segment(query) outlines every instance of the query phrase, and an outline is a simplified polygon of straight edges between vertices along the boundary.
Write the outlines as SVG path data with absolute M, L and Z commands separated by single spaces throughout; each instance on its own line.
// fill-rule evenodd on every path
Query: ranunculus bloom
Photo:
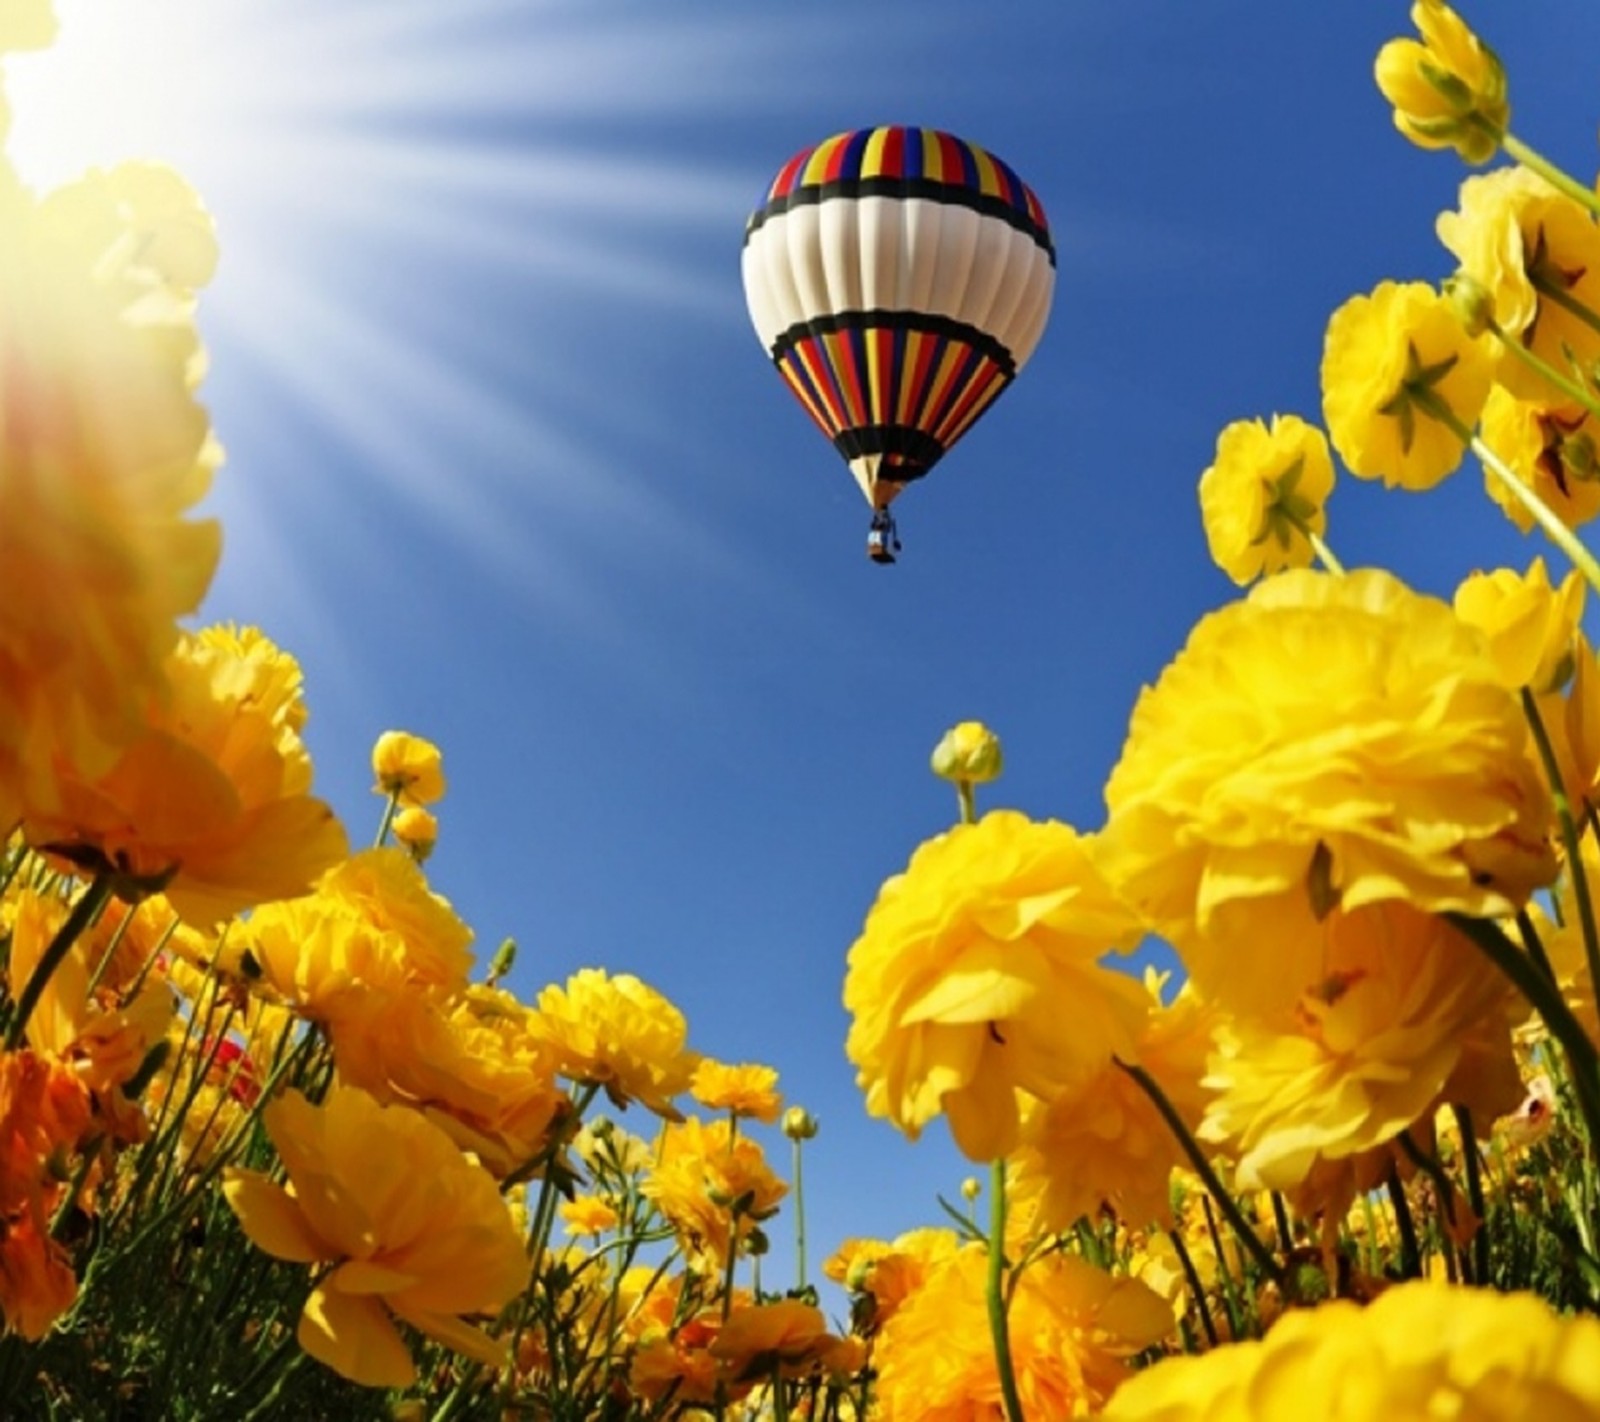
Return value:
M 725 1064 L 706 1057 L 696 1065 L 689 1089 L 696 1101 L 708 1109 L 721 1111 L 771 1124 L 776 1121 L 782 1108 L 782 1098 L 777 1089 L 778 1072 L 773 1068 L 758 1064 Z
M 1534 286 L 1537 279 L 1592 310 L 1600 309 L 1600 227 L 1585 209 L 1525 167 L 1510 166 L 1464 180 L 1458 211 L 1441 214 L 1437 221 L 1438 237 L 1491 298 L 1494 320 L 1510 340 L 1519 341 L 1543 361 L 1568 374 L 1573 360 L 1583 367 L 1600 355 L 1600 332 Z M 1518 398 L 1547 401 L 1561 398 L 1556 390 L 1513 351 L 1502 350 L 1495 368 L 1496 379 Z
M 1017 1144 L 1020 1120 L 1017 1091 L 1044 1098 L 1101 1066 L 1114 1053 L 1129 1055 L 1148 1006 L 1138 983 L 1098 964 L 1107 949 L 1127 950 L 1137 944 L 1142 926 L 1111 890 L 1091 857 L 1090 843 L 1064 823 L 1033 821 L 1014 811 L 994 811 L 974 825 L 959 825 L 918 847 L 905 872 L 886 880 L 850 953 L 843 1000 L 853 1019 L 846 1047 L 872 1114 L 886 1117 L 913 1139 L 937 1114 L 946 1114 L 957 1145 L 973 1160 L 1007 1155 Z
M 673 1227 L 686 1256 L 698 1270 L 720 1273 L 731 1253 L 742 1252 L 753 1228 L 775 1213 L 788 1187 L 773 1173 L 758 1142 L 745 1134 L 735 1135 L 728 1119 L 707 1123 L 691 1118 L 665 1125 L 650 1172 L 640 1188 L 643 1195 L 654 1202 Z M 736 1216 L 733 1206 L 743 1200 L 743 1206 Z
M 1303 1416 L 1309 1399 L 1338 1406 L 1324 1414 L 1346 1422 L 1392 1422 L 1396 1419 L 1450 1417 L 1482 1422 L 1506 1422 L 1535 1416 L 1554 1422 L 1579 1422 L 1600 1414 L 1600 1322 L 1588 1315 L 1562 1316 L 1533 1294 L 1508 1294 L 1427 1280 L 1393 1286 L 1365 1308 L 1344 1300 L 1288 1312 L 1261 1341 L 1228 1344 L 1201 1355 L 1165 1359 L 1125 1383 L 1102 1415 L 1106 1422 L 1187 1422 L 1198 1417 L 1260 1422 Z
M 1522 1089 L 1510 1038 L 1520 1002 L 1505 977 L 1447 921 L 1399 902 L 1328 915 L 1311 953 L 1283 953 L 1280 971 L 1287 977 L 1299 970 L 1299 997 L 1293 1010 L 1271 1019 L 1240 1018 L 1220 1028 L 1205 1085 L 1215 1093 L 1199 1135 L 1228 1145 L 1239 1188 L 1289 1190 L 1301 1184 L 1319 1160 L 1341 1160 L 1385 1144 L 1445 1103 L 1466 1104 L 1485 1125 L 1514 1107 Z
M 1425 407 L 1428 400 L 1438 400 L 1465 428 L 1475 425 L 1489 390 L 1493 360 L 1487 337 L 1470 338 L 1446 297 L 1427 284 L 1384 281 L 1368 295 L 1353 297 L 1334 313 L 1327 328 L 1321 372 L 1325 419 L 1333 444 L 1352 473 L 1365 478 L 1381 478 L 1386 485 L 1422 491 L 1437 484 L 1461 463 L 1464 440 Z
M 430 857 L 438 838 L 438 822 L 435 816 L 419 806 L 408 806 L 400 811 L 394 818 L 392 830 L 396 842 L 406 848 L 416 862 L 423 863 Z
M 190 290 L 176 290 L 152 250 L 153 227 L 132 177 L 117 192 L 109 178 L 86 179 L 38 203 L 17 185 L 0 181 L 0 363 L 0 838 L 9 832 L 26 806 L 53 807 L 53 758 L 62 754 L 91 775 L 103 773 L 144 724 L 149 703 L 163 694 L 166 657 L 176 642 L 178 618 L 196 609 L 209 583 L 221 545 L 218 525 L 188 517 L 208 486 L 218 455 L 193 387 L 200 360 Z M 39 6 L 9 7 L 2 24 L 19 45 L 38 41 Z M 192 218 L 209 235 L 209 221 L 192 193 L 171 175 Z
M 1172 1171 L 1188 1163 L 1181 1145 L 1145 1091 L 1124 1071 L 1109 1062 L 1100 1071 L 1027 1111 L 1021 1146 L 1011 1160 L 1010 1191 L 1015 1216 L 1034 1230 L 1069 1231 L 1083 1216 L 1096 1217 L 1107 1207 L 1127 1226 L 1172 1225 L 1170 1182 Z M 1163 1007 L 1151 983 L 1153 1008 L 1137 1043 L 1138 1062 L 1155 1080 L 1191 1133 L 1199 1126 L 1206 1100 L 1201 1085 L 1218 1011 L 1186 987 L 1170 1006 Z
M 382 734 L 375 744 L 372 755 L 372 765 L 375 778 L 374 792 L 388 796 L 398 796 L 402 804 L 422 806 L 437 801 L 445 794 L 445 780 L 442 769 L 442 753 L 436 745 L 422 738 L 404 732 L 390 731 Z
M 1138 701 L 1121 759 L 1109 778 L 1102 864 L 1120 891 L 1177 947 L 1201 990 L 1233 1010 L 1261 1013 L 1293 1006 L 1304 980 L 1281 972 L 1283 956 L 1317 940 L 1317 921 L 1334 908 L 1403 899 L 1420 908 L 1490 917 L 1510 913 L 1556 875 L 1549 842 L 1550 796 L 1531 753 L 1518 698 L 1505 688 L 1481 635 L 1440 601 L 1414 593 L 1386 572 L 1368 570 L 1337 577 L 1299 569 L 1264 582 L 1246 599 L 1202 618 L 1182 651 Z
M 957 1255 L 962 1243 L 952 1229 L 924 1228 L 903 1233 L 892 1242 L 860 1239 L 846 1240 L 823 1265 L 824 1275 L 855 1295 L 851 1314 L 860 1319 L 860 1330 L 870 1336 L 885 1324 L 906 1300 L 916 1295 L 926 1278 Z
M 144 731 L 97 777 L 81 766 L 58 761 L 57 805 L 29 814 L 24 830 L 32 844 L 95 872 L 111 872 L 126 898 L 162 889 L 180 917 L 206 928 L 247 906 L 302 893 L 347 850 L 344 832 L 327 805 L 309 794 L 312 764 L 296 727 L 303 716 L 293 661 L 257 634 L 225 628 L 185 636 L 165 664 L 169 693 L 149 703 Z
M 738 1385 L 770 1379 L 776 1373 L 788 1378 L 801 1375 L 817 1366 L 842 1341 L 828 1334 L 826 1320 L 820 1309 L 799 1299 L 787 1298 L 772 1303 L 732 1308 L 708 1349 L 731 1384 Z
M 582 969 L 570 977 L 564 987 L 548 986 L 539 993 L 535 1029 L 556 1047 L 561 1072 L 572 1080 L 600 1083 L 615 1105 L 624 1106 L 634 1098 L 656 1113 L 675 1120 L 680 1116 L 670 1099 L 687 1088 L 699 1057 L 686 1046 L 687 1024 L 681 1012 L 658 992 L 630 974 L 611 976 L 601 969 Z
M 1106 1273 L 1078 1257 L 1055 1252 L 1027 1266 L 1016 1283 L 1009 1304 L 1010 1345 L 1019 1398 L 1028 1418 L 1059 1419 L 1095 1415 L 1131 1373 L 1127 1360 L 1172 1333 L 1175 1320 L 1168 1304 L 1142 1283 Z M 986 1317 L 984 1249 L 971 1245 L 931 1275 L 885 1325 L 873 1353 L 879 1373 L 875 1416 L 882 1422 L 988 1422 L 1002 1415 L 998 1368 Z
M 442 1128 L 464 1149 L 470 1150 L 499 1178 L 528 1166 L 546 1145 L 551 1129 L 569 1113 L 571 1103 L 556 1081 L 556 1051 L 535 1031 L 533 1011 L 507 993 L 476 984 L 460 991 L 392 984 L 340 994 L 329 1003 L 325 1019 L 341 1078 L 382 1100 L 408 1103 Z
M 1458 586 L 1452 603 L 1459 618 L 1483 631 L 1504 684 L 1513 691 L 1527 688 L 1540 695 L 1564 684 L 1574 671 L 1574 652 L 1585 599 L 1586 583 L 1576 571 L 1569 573 L 1558 590 L 1552 588 L 1542 557 L 1535 559 L 1524 576 L 1506 568 L 1472 574 Z
M 265 1107 L 262 1121 L 288 1172 L 287 1187 L 257 1173 L 230 1167 L 224 1174 L 223 1192 L 249 1239 L 268 1254 L 293 1262 L 330 1266 L 306 1302 L 297 1335 L 304 1350 L 347 1378 L 369 1387 L 408 1387 L 416 1378 L 413 1360 L 391 1314 L 432 1338 L 491 1367 L 507 1363 L 505 1348 L 462 1315 L 496 1314 L 527 1285 L 532 1264 L 492 1175 L 463 1155 L 443 1131 L 406 1107 L 382 1107 L 362 1091 L 334 1089 L 320 1108 L 293 1091 Z
M 1270 428 L 1259 419 L 1237 421 L 1225 428 L 1218 437 L 1214 462 L 1201 474 L 1199 493 L 1203 522 L 1212 558 L 1237 584 L 1246 585 L 1260 576 L 1310 564 L 1315 556 L 1306 531 L 1323 534 L 1326 528 L 1325 504 L 1336 479 L 1323 432 L 1295 416 L 1273 415 Z
M 1528 487 L 1567 527 L 1576 529 L 1600 512 L 1600 454 L 1596 448 L 1600 424 L 1584 410 L 1564 404 L 1518 400 L 1499 384 L 1492 388 L 1482 411 L 1480 436 L 1520 482 Z M 1486 467 L 1484 473 L 1486 491 L 1523 533 L 1531 531 L 1535 519 L 1526 506 L 1507 489 L 1503 478 Z
M 1416 0 L 1411 13 L 1422 39 L 1399 38 L 1384 44 L 1377 58 L 1374 72 L 1379 89 L 1394 108 L 1394 125 L 1412 142 L 1429 149 L 1452 147 L 1469 163 L 1484 163 L 1495 154 L 1509 118 L 1504 71 L 1497 57 L 1442 0 Z

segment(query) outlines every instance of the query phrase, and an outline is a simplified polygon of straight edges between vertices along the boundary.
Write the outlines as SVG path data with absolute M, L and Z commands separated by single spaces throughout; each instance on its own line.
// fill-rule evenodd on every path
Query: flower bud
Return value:
M 432 853 L 438 837 L 438 823 L 436 817 L 419 806 L 408 806 L 397 814 L 393 822 L 392 831 L 396 840 L 404 846 L 418 864 L 424 863 Z
M 960 1193 L 969 1204 L 975 1202 L 982 1193 L 982 1184 L 977 1178 L 969 1176 L 963 1179 L 960 1186 Z
M 1483 334 L 1490 326 L 1494 312 L 1493 294 L 1480 282 L 1464 269 L 1458 271 L 1443 283 L 1442 288 L 1454 312 L 1469 336 L 1475 338 Z
M 792 1106 L 786 1110 L 782 1118 L 781 1130 L 789 1139 L 798 1141 L 812 1139 L 818 1134 L 819 1122 L 802 1107 Z
M 491 961 L 489 969 L 489 982 L 498 982 L 510 972 L 515 960 L 517 945 L 513 938 L 507 937 L 500 945 Z
M 1410 12 L 1422 39 L 1401 38 L 1384 44 L 1374 65 L 1377 85 L 1394 108 L 1394 123 L 1407 138 L 1424 148 L 1454 148 L 1467 163 L 1482 164 L 1496 153 L 1510 118 L 1504 71 L 1499 59 L 1442 0 L 1418 0 Z
M 999 738 L 979 721 L 965 721 L 948 731 L 935 748 L 931 757 L 931 767 L 936 775 L 956 783 L 979 784 L 994 780 L 1002 773 L 1003 755 Z

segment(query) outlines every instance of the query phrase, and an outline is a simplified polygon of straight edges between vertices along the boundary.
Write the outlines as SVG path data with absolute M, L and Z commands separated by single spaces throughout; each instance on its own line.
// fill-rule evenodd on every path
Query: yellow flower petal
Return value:
M 296 1334 L 303 1350 L 344 1377 L 363 1386 L 386 1388 L 409 1387 L 416 1379 L 416 1368 L 406 1345 L 386 1311 L 375 1299 L 337 1293 L 322 1285 L 314 1290 L 306 1302 Z
M 312 1229 L 299 1204 L 283 1187 L 257 1173 L 229 1167 L 224 1173 L 222 1185 L 223 1194 L 248 1238 L 266 1253 L 291 1262 L 306 1263 L 329 1257 L 330 1248 Z

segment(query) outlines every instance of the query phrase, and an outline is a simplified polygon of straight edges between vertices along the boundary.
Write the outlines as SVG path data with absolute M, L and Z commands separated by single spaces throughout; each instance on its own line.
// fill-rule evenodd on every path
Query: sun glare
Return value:
M 5 77 L 14 120 L 7 153 L 23 180 L 38 191 L 129 158 L 168 161 L 193 184 L 218 220 L 223 264 L 200 309 L 214 364 L 207 386 L 231 459 L 214 495 L 230 534 L 220 585 L 281 586 L 286 599 L 318 584 L 285 571 L 307 558 L 293 527 L 340 477 L 380 488 L 558 617 L 602 616 L 606 596 L 576 553 L 586 537 L 648 556 L 717 561 L 681 505 L 595 442 L 621 433 L 652 440 L 673 427 L 670 411 L 600 409 L 578 370 L 604 368 L 604 312 L 663 310 L 676 320 L 743 322 L 730 254 L 752 194 L 750 174 L 688 163 L 652 123 L 708 113 L 706 75 L 717 73 L 720 99 L 763 74 L 785 73 L 805 39 L 788 27 L 666 18 L 643 6 L 619 45 L 610 22 L 567 0 L 347 0 L 336 7 L 301 0 L 55 0 L 61 33 L 48 50 L 9 57 Z

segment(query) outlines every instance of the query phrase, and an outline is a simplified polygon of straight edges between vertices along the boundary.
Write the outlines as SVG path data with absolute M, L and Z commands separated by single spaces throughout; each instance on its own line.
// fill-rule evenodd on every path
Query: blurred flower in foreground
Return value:
M 389 731 L 381 734 L 373 748 L 372 765 L 375 778 L 374 792 L 386 796 L 397 796 L 403 805 L 423 806 L 439 800 L 445 794 L 445 780 L 442 769 L 442 753 L 435 744 L 405 732 Z
M 1325 503 L 1334 485 L 1334 470 L 1323 432 L 1298 417 L 1274 415 L 1270 428 L 1259 419 L 1237 421 L 1226 427 L 1218 437 L 1215 460 L 1200 477 L 1199 494 L 1204 526 L 1212 558 L 1233 581 L 1244 586 L 1260 576 L 1310 564 L 1315 554 L 1307 533 L 1324 534 L 1326 527 Z
M 1510 118 L 1504 71 L 1498 58 L 1442 0 L 1418 0 L 1410 13 L 1422 39 L 1392 39 L 1381 48 L 1374 67 L 1378 87 L 1394 108 L 1395 126 L 1416 145 L 1432 149 L 1454 147 L 1467 163 L 1484 163 L 1494 155 Z
M 62 753 L 91 778 L 105 772 L 163 694 L 166 658 L 176 642 L 178 618 L 197 609 L 221 550 L 219 526 L 187 517 L 205 493 L 218 457 L 205 412 L 194 395 L 200 352 L 187 289 L 176 293 L 147 252 L 152 238 L 144 180 L 132 175 L 119 191 L 89 178 L 38 203 L 22 190 L 0 184 L 0 532 L 0 837 L 9 832 L 23 809 L 25 767 L 32 808 L 53 808 L 52 760 Z M 171 203 L 171 184 L 209 243 L 209 220 L 192 192 L 170 173 L 140 165 Z M 8 7 L 2 25 L 27 29 L 36 6 Z
M 1032 1263 L 1019 1275 L 1009 1305 L 1010 1344 L 1019 1396 L 1028 1418 L 1053 1419 L 1095 1415 L 1131 1373 L 1127 1360 L 1172 1333 L 1174 1321 L 1170 1306 L 1142 1283 L 1103 1272 L 1082 1259 L 1057 1253 Z M 931 1275 L 885 1324 L 873 1354 L 879 1370 L 878 1409 L 873 1415 L 882 1422 L 987 1422 L 1001 1415 L 998 1370 L 986 1319 L 984 1249 L 971 1245 Z
M 1472 338 L 1465 331 L 1449 299 L 1427 284 L 1384 281 L 1368 295 L 1354 296 L 1334 313 L 1327 327 L 1321 373 L 1325 420 L 1334 446 L 1353 474 L 1418 491 L 1434 486 L 1461 464 L 1465 438 L 1445 422 L 1437 405 L 1468 430 L 1476 423 L 1490 387 L 1493 360 L 1488 337 Z
M 1017 1145 L 1020 1120 L 1017 1091 L 1047 1097 L 1075 1078 L 1096 1070 L 1112 1053 L 1129 1054 L 1146 1010 L 1145 994 L 1134 980 L 1097 964 L 1107 949 L 1131 950 L 1142 927 L 1111 891 L 1091 857 L 1090 842 L 1062 823 L 1032 821 L 1016 811 L 995 811 L 972 825 L 959 825 L 918 847 L 905 872 L 886 880 L 850 953 L 843 1000 L 853 1019 L 846 1045 L 872 1114 L 886 1117 L 914 1140 L 928 1122 L 943 1112 L 958 1146 L 973 1160 L 993 1160 Z
M 458 1352 L 495 1367 L 507 1363 L 505 1348 L 461 1315 L 496 1314 L 528 1284 L 531 1263 L 492 1176 L 462 1154 L 443 1132 L 407 1108 L 380 1106 L 362 1091 L 336 1088 L 320 1108 L 293 1091 L 264 1108 L 263 1123 L 289 1174 L 287 1187 L 255 1172 L 229 1168 L 222 1189 L 248 1237 L 261 1249 L 279 1259 L 323 1266 L 302 1314 L 297 1337 L 307 1352 L 344 1376 L 369 1387 L 405 1387 L 414 1383 L 417 1370 L 390 1314 Z
M 1481 636 L 1438 600 L 1416 594 L 1386 572 L 1366 570 L 1337 577 L 1295 569 L 1260 584 L 1248 598 L 1202 618 L 1185 647 L 1136 704 L 1123 754 L 1108 780 L 1101 863 L 1116 886 L 1180 952 L 1201 991 L 1233 1011 L 1264 1013 L 1291 1008 L 1305 983 L 1314 980 L 1319 920 L 1332 910 L 1403 898 L 1419 908 L 1491 916 L 1512 912 L 1557 872 L 1546 837 L 1551 807 L 1516 696 L 1506 690 Z M 1310 953 L 1312 966 L 1289 960 Z
M 1304 1415 L 1307 1398 L 1336 1399 L 1339 1422 L 1386 1422 L 1400 1418 L 1510 1419 L 1528 1417 L 1576 1422 L 1600 1414 L 1600 1320 L 1586 1316 L 1564 1317 L 1533 1296 L 1419 1281 L 1391 1287 L 1365 1309 L 1343 1300 L 1285 1314 L 1262 1341 L 1229 1344 L 1200 1356 L 1165 1359 L 1125 1384 L 1103 1414 L 1107 1422 L 1183 1422 L 1200 1417 L 1256 1422 Z

